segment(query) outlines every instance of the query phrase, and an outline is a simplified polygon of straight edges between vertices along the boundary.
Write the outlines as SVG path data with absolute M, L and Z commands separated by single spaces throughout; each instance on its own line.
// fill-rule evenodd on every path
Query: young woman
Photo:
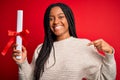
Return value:
M 80 80 L 84 79 L 89 80 L 115 80 L 116 74 L 116 65 L 114 57 L 114 51 L 112 47 L 106 42 L 104 40 L 100 39 L 90 42 L 89 40 L 85 39 L 81 39 L 77 38 L 76 32 L 75 29 L 74 17 L 72 12 L 70 8 L 66 5 L 61 3 L 57 3 L 50 5 L 47 9 L 44 16 L 44 27 L 45 37 L 44 42 L 37 47 L 34 54 L 31 64 L 28 63 L 27 58 L 27 51 L 25 47 L 23 45 L 23 51 L 21 52 L 20 51 L 15 49 L 15 46 L 13 49 L 13 58 L 17 63 L 19 66 L 19 79 L 22 80 Z M 105 56 L 100 55 L 97 50 L 103 51 L 105 54 Z M 22 59 L 18 60 L 17 58 L 16 60 L 16 56 L 22 56 Z M 20 54 L 19 53 L 22 53 L 22 55 Z

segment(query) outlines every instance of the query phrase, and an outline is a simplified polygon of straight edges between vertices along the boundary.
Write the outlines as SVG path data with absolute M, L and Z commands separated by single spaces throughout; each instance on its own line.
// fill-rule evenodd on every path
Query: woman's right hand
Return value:
M 13 56 L 12 57 L 14 61 L 18 64 L 20 64 L 24 62 L 27 57 L 27 51 L 25 47 L 23 45 L 22 47 L 22 51 L 18 50 L 16 50 L 16 45 L 17 47 L 16 43 L 13 47 Z M 15 57 L 20 56 L 21 56 L 21 59 L 18 59 Z

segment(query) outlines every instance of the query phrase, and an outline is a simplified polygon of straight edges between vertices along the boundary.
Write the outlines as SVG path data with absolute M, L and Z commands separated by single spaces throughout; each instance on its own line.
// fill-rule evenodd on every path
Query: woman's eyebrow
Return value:
M 65 14 L 63 13 L 59 13 L 58 15 Z
M 56 15 L 58 15 L 58 16 L 63 14 L 65 13 L 60 13 Z M 51 17 L 55 15 L 50 15 L 52 14 L 48 15 Z

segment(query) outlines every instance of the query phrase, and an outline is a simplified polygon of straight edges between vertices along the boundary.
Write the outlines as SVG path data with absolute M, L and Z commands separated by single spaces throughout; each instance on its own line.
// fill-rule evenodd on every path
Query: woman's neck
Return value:
M 66 39 L 70 37 L 70 35 L 66 35 L 64 36 L 57 36 L 56 41 L 58 41 Z

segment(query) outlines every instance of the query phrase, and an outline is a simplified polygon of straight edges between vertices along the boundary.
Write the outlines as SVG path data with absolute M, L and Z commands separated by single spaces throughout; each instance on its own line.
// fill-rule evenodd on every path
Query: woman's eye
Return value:
M 65 17 L 64 16 L 60 16 L 57 18 L 61 19 Z
M 52 19 L 54 18 L 49 18 L 50 21 L 54 20 Z

